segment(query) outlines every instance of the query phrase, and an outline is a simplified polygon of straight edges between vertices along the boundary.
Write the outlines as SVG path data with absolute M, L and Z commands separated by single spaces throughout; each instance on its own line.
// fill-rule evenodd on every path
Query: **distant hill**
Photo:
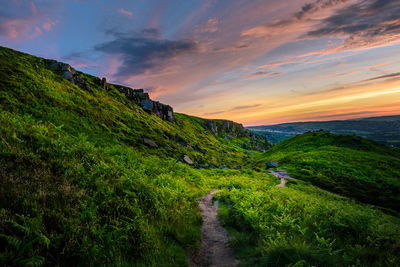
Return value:
M 326 121 L 304 122 L 299 122 L 270 125 L 256 126 L 246 127 L 249 129 L 257 132 L 267 137 L 272 142 L 276 144 L 286 139 L 309 131 L 324 130 L 339 134 L 352 134 L 377 141 L 390 146 L 400 147 L 400 115 L 396 115 L 392 116 L 387 116 L 363 118 L 358 119 Z

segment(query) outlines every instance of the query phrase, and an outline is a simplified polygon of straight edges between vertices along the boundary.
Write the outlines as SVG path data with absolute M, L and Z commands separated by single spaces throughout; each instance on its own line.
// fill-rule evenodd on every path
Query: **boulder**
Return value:
M 155 142 L 155 141 L 152 140 L 147 138 L 143 138 L 143 143 L 147 146 L 148 146 L 152 148 L 158 148 L 158 146 Z
M 182 137 L 177 133 L 175 136 L 175 141 L 185 146 L 189 145 L 188 144 L 188 141 L 184 138 Z
M 183 160 L 183 162 L 189 165 L 193 165 L 195 163 L 188 157 L 190 156 L 184 155 Z
M 73 82 L 73 78 L 74 78 L 72 73 L 68 71 L 64 71 L 63 73 L 63 77 L 68 80 L 68 81 Z
M 70 64 L 63 63 L 59 63 L 61 67 L 61 71 L 64 71 L 71 72 L 73 75 L 76 74 L 76 70 L 69 65 Z
M 194 150 L 199 151 L 197 152 L 203 153 L 203 150 L 197 142 L 194 147 Z
M 278 166 L 277 162 L 273 161 L 268 161 L 266 164 L 266 168 L 274 168 Z

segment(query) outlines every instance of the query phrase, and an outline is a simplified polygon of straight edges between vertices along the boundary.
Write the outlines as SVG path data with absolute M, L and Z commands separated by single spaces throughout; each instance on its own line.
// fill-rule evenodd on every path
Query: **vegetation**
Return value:
M 364 205 L 357 204 L 353 201 L 335 196 L 304 184 L 298 184 L 292 181 L 286 188 L 272 186 L 265 180 L 242 177 L 227 180 L 228 186 L 221 190 L 220 197 L 226 207 L 220 210 L 220 216 L 233 237 L 232 243 L 238 254 L 242 259 L 242 266 L 396 266 L 400 265 L 399 252 L 400 219 L 386 215 L 378 210 L 374 210 Z
M 368 203 L 399 211 L 400 207 L 400 149 L 390 148 L 373 141 L 350 135 L 337 135 L 322 131 L 303 134 L 283 141 L 258 158 L 256 163 L 259 167 L 271 160 L 279 162 L 279 168 L 284 168 L 295 178 L 310 182 L 316 185 L 334 192 Z
M 221 219 L 233 235 L 232 243 L 244 265 L 264 266 L 268 264 L 300 266 L 345 265 L 400 265 L 400 224 L 398 218 L 345 198 L 332 196 L 305 184 L 290 181 L 287 188 L 276 188 L 277 179 L 266 173 L 252 170 L 253 158 L 258 158 L 257 165 L 270 158 L 276 159 L 289 170 L 295 171 L 296 163 L 285 158 L 288 148 L 297 149 L 297 154 L 306 143 L 294 138 L 286 147 L 284 142 L 265 153 L 242 148 L 252 144 L 249 136 L 237 137 L 222 133 L 215 135 L 205 127 L 203 119 L 176 113 L 176 124 L 163 121 L 156 116 L 147 114 L 112 86 L 108 92 L 96 85 L 92 76 L 81 73 L 91 90 L 85 91 L 70 83 L 49 68 L 46 60 L 4 48 L 0 49 L 0 266 L 68 266 L 72 265 L 163 266 L 187 266 L 187 255 L 199 247 L 201 219 L 196 200 L 213 189 L 220 189 L 218 197 L 222 201 Z M 398 164 L 397 151 L 365 140 L 355 143 L 361 147 L 349 148 L 348 137 L 332 136 L 322 137 L 325 133 L 318 133 L 320 141 L 308 144 L 311 152 L 330 148 L 346 149 L 379 158 L 381 173 Z M 197 169 L 181 163 L 182 155 L 189 155 L 196 163 L 196 167 L 211 165 L 219 168 Z M 381 177 L 382 184 L 396 185 L 398 174 L 394 168 L 391 176 Z M 356 161 L 338 161 L 354 167 L 354 176 L 366 167 Z M 158 148 L 151 148 L 143 145 L 143 138 L 149 138 L 157 142 Z M 375 174 L 366 172 L 359 180 L 375 181 Z M 384 196 L 397 202 L 395 191 L 392 196 L 387 191 Z M 326 138 L 336 140 L 327 145 L 320 145 Z M 187 141 L 176 141 L 176 134 Z

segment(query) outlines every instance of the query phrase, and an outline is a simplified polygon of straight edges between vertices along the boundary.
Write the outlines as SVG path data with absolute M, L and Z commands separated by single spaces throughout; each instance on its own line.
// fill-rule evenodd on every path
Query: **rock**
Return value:
M 278 166 L 277 162 L 273 161 L 269 161 L 266 163 L 266 167 L 269 168 L 274 168 Z
M 61 71 L 62 71 L 66 72 L 64 71 L 70 72 L 74 75 L 76 74 L 76 70 L 69 65 L 70 64 L 63 63 L 59 63 L 61 66 Z
M 231 137 L 243 137 L 248 135 L 248 131 L 247 129 L 243 127 L 243 125 L 232 121 L 226 120 L 205 120 L 205 128 L 209 130 L 216 135 L 220 133 L 225 133 L 229 135 L 225 136 L 229 139 Z
M 171 122 L 175 122 L 173 110 L 171 106 L 160 103 L 161 102 L 151 100 L 148 93 L 145 93 L 143 89 L 134 89 L 120 85 L 112 84 L 116 89 L 125 94 L 127 98 L 128 98 L 138 105 L 144 110 L 149 113 L 155 113 L 159 117 L 164 120 Z
M 127 98 L 128 98 L 143 108 L 146 112 L 151 113 L 155 113 L 159 117 L 164 120 L 171 122 L 175 122 L 174 113 L 172 107 L 161 103 L 156 101 L 152 101 L 147 93 L 145 93 L 143 89 L 132 89 L 132 88 L 119 85 L 112 84 L 116 89 L 125 94 Z M 54 60 L 46 60 L 47 64 L 55 71 L 62 73 L 64 78 L 80 87 L 81 89 L 89 91 L 91 90 L 84 80 L 77 71 L 68 64 L 62 62 L 58 62 Z M 98 79 L 100 78 L 95 78 L 94 83 L 106 90 L 110 89 L 109 88 L 106 78 Z
M 153 101 L 149 99 L 143 99 L 140 103 L 140 104 L 145 111 L 152 111 L 153 109 Z
M 68 64 L 51 60 L 47 61 L 50 66 L 51 69 L 58 72 L 62 72 L 62 74 L 63 78 L 76 85 L 83 90 L 90 91 L 90 87 L 86 84 L 86 82 L 77 71 Z
M 203 149 L 202 149 L 198 143 L 196 143 L 194 147 L 194 151 L 195 150 L 199 152 L 204 154 L 205 153 Z
M 59 68 L 59 63 L 58 62 L 54 62 L 50 64 L 50 67 L 54 70 L 59 70 L 60 66 Z
M 185 138 L 181 137 L 177 132 L 174 138 L 176 142 L 180 143 L 185 146 L 189 145 L 188 144 L 188 142 Z
M 165 131 L 163 132 L 166 139 L 174 139 L 174 135 L 169 132 Z
M 189 165 L 193 165 L 195 163 L 188 157 L 190 156 L 184 155 L 183 160 L 183 162 Z
M 64 71 L 63 73 L 63 77 L 68 80 L 68 81 L 73 82 L 73 75 L 72 73 L 68 71 Z
M 210 169 L 214 169 L 216 167 L 212 164 L 208 164 L 210 165 L 208 166 Z
M 103 77 L 100 83 L 100 85 L 104 90 L 108 90 L 106 78 L 104 77 Z
M 143 138 L 143 143 L 148 146 L 152 148 L 158 148 L 158 146 L 155 142 L 155 141 L 152 140 L 147 138 Z

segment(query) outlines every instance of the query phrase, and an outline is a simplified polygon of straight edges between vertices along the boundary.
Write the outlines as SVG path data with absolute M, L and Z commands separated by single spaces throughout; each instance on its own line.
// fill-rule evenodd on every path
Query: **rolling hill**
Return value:
M 338 134 L 352 134 L 377 141 L 390 146 L 400 147 L 400 115 L 396 115 L 390 116 L 375 117 L 356 119 L 329 121 L 301 122 L 287 123 L 274 125 L 256 126 L 249 127 L 247 128 L 264 135 L 275 144 L 290 137 L 310 131 L 324 130 Z
M 338 135 L 323 131 L 317 131 L 304 134 L 284 140 L 259 157 L 256 161 L 256 165 L 261 167 L 268 161 L 277 161 L 280 168 L 284 168 L 295 178 L 306 181 L 323 188 L 368 203 L 400 211 L 400 149 L 388 147 L 377 142 L 350 135 Z

